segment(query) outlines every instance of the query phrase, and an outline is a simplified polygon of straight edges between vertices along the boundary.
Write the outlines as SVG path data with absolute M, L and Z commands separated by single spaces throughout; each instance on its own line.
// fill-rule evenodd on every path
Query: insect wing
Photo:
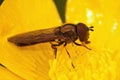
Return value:
M 8 41 L 14 43 L 19 46 L 25 46 L 34 44 L 39 43 L 47 42 L 54 41 L 56 38 L 57 40 L 58 35 L 57 37 L 56 33 L 59 32 L 59 28 L 50 28 L 52 29 L 48 29 L 33 31 L 21 34 L 19 34 L 15 36 L 8 38 Z

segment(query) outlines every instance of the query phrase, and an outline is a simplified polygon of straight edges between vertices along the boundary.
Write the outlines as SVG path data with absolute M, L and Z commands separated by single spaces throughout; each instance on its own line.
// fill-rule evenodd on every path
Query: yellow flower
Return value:
M 55 61 L 51 64 L 51 66 L 49 74 L 52 78 L 52 80 L 119 80 L 120 78 L 119 76 L 120 72 L 119 66 L 120 64 L 119 62 L 120 58 L 120 46 L 119 48 L 120 43 L 120 39 L 119 35 L 120 33 L 120 29 L 119 22 L 120 24 L 119 15 L 119 8 L 120 3 L 118 0 L 112 1 L 100 1 L 102 0 L 95 1 L 91 1 L 77 0 L 79 1 L 73 0 L 68 0 L 67 5 L 67 11 L 66 15 L 67 21 L 68 22 L 78 23 L 80 21 L 85 23 L 89 25 L 94 25 L 94 33 L 93 31 L 90 35 L 90 38 L 91 44 L 87 45 L 93 50 L 89 51 L 87 50 L 82 47 L 78 48 L 77 46 L 68 46 L 68 50 L 72 56 L 71 60 L 67 57 L 66 52 L 61 51 L 57 53 L 59 54 L 57 60 L 53 60 Z M 72 68 L 70 61 L 75 65 L 75 69 Z
M 67 1 L 66 12 L 66 19 L 67 23 L 75 23 L 82 22 L 88 25 L 89 26 L 93 25 L 94 27 L 94 32 L 90 32 L 90 36 L 89 40 L 92 42 L 86 46 L 90 47 L 93 50 L 88 50 L 85 48 L 81 46 L 77 46 L 72 44 L 72 43 L 67 45 L 66 48 L 70 54 L 72 58 L 69 58 L 65 49 L 63 46 L 58 47 L 57 56 L 56 60 L 54 57 L 53 51 L 49 43 L 38 44 L 33 46 L 21 47 L 16 46 L 12 44 L 7 41 L 7 38 L 16 34 L 17 34 L 30 31 L 42 29 L 46 29 L 52 27 L 61 25 L 61 22 L 58 14 L 54 4 L 52 0 L 43 1 L 41 0 L 23 0 L 25 1 L 17 0 L 14 1 L 10 0 L 6 0 L 0 7 L 0 52 L 0 64 L 2 64 L 0 67 L 0 80 L 120 80 L 119 73 L 120 75 L 120 68 L 119 70 L 120 64 L 119 62 L 120 58 L 120 47 L 119 49 L 120 41 L 120 36 L 119 38 L 120 29 L 119 22 L 120 24 L 119 15 L 120 2 L 117 0 L 112 1 L 106 0 L 107 1 L 101 0 L 95 1 L 73 0 L 69 0 Z M 75 68 L 72 67 L 71 62 L 74 64 Z M 78 43 L 80 43 L 79 40 Z
M 19 47 L 15 45 L 8 42 L 7 39 L 12 36 L 17 34 L 35 30 L 44 29 L 56 26 L 61 25 L 61 22 L 59 16 L 57 12 L 54 4 L 53 1 L 49 0 L 47 0 L 47 2 L 43 0 L 22 0 L 24 1 L 18 0 L 5 0 L 1 6 L 0 7 L 0 52 L 0 63 L 7 67 L 8 68 L 2 68 L 4 67 L 0 66 L 0 80 L 24 80 L 22 79 L 29 80 L 48 80 L 49 78 L 48 74 L 49 68 L 49 59 L 54 59 L 53 51 L 49 43 L 34 45 L 36 46 L 20 47 Z M 15 76 L 17 77 L 14 77 Z

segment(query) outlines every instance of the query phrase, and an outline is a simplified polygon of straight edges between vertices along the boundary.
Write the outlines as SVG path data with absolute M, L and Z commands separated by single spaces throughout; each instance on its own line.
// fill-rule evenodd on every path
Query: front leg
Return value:
M 83 46 L 89 50 L 92 50 L 86 46 L 84 42 L 82 42 L 82 46 Z
M 74 41 L 73 43 L 78 46 L 83 46 L 89 50 L 92 50 L 86 46 L 84 42 L 82 42 L 82 44 L 77 43 Z M 91 42 L 88 42 L 90 41 L 86 42 L 87 44 Z
M 74 40 L 73 43 L 78 46 L 82 46 L 82 44 L 76 43 Z
M 55 44 L 51 43 L 51 46 L 54 50 L 55 58 L 56 60 L 57 52 L 57 48 L 56 47 L 61 45 L 65 42 L 61 42 L 61 41 L 57 44 Z

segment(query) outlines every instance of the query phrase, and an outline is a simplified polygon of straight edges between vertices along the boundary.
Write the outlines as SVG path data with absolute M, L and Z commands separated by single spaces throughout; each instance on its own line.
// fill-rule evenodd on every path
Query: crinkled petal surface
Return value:
M 4 65 L 6 67 L 4 67 L 0 65 L 0 80 L 49 80 L 48 72 L 49 70 L 49 59 L 53 59 L 54 55 L 53 56 L 53 51 L 51 48 L 49 43 L 35 45 L 33 46 L 23 47 L 19 47 L 7 41 L 8 38 L 17 34 L 29 31 L 32 31 L 42 29 L 50 28 L 57 26 L 61 24 L 61 22 L 54 4 L 52 0 L 46 0 L 48 1 L 40 0 L 5 0 L 1 6 L 0 7 L 0 52 L 0 64 Z
M 77 23 L 79 22 L 83 22 L 85 23 L 89 26 L 93 25 L 94 27 L 94 32 L 90 32 L 90 36 L 89 40 L 92 42 L 88 45 L 86 45 L 92 49 L 93 50 L 88 50 L 83 47 L 78 47 L 74 45 L 69 45 L 68 44 L 67 49 L 71 55 L 71 59 L 69 58 L 65 50 L 63 49 L 57 54 L 59 55 L 56 60 L 55 59 L 51 65 L 51 66 L 49 74 L 52 78 L 52 80 L 120 80 L 119 73 L 120 75 L 120 62 L 119 64 L 120 58 L 120 46 L 119 48 L 120 42 L 120 36 L 119 38 L 120 30 L 120 18 L 119 14 L 120 10 L 120 1 L 118 0 L 111 1 L 109 0 L 91 0 L 93 1 L 87 0 L 68 0 L 67 5 L 66 12 L 66 16 L 67 22 Z M 71 62 L 75 65 L 75 69 L 72 68 Z

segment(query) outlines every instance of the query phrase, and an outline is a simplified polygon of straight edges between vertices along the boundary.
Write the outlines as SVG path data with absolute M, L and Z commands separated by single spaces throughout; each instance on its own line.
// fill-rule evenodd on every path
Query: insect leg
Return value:
M 64 46 L 67 53 L 70 59 L 71 59 L 71 57 L 68 51 L 65 46 L 67 45 L 67 42 L 65 42 Z M 72 67 L 75 68 L 74 64 L 71 62 Z
M 0 62 L 0 66 L 5 67 L 3 68 L 7 68 L 2 64 Z
M 67 53 L 69 57 L 70 59 L 71 57 L 67 49 L 65 48 Z M 71 62 L 72 67 L 75 68 L 74 64 Z
M 67 44 L 67 43 L 66 41 L 64 44 L 64 48 Z
M 59 46 L 63 44 L 65 42 L 60 42 L 57 44 L 52 44 L 51 42 L 51 46 L 54 50 L 55 58 L 56 60 L 57 50 L 56 46 Z
M 74 41 L 73 43 L 78 46 L 83 46 L 88 49 L 91 50 L 91 49 L 86 46 L 84 42 L 82 42 L 82 44 L 77 43 Z M 86 41 L 86 43 L 87 43 L 87 42 Z M 89 43 L 89 42 L 88 41 L 88 43 Z
M 82 46 L 83 46 L 88 49 L 91 50 L 91 49 L 86 46 L 84 42 L 82 42 Z
M 73 42 L 74 44 L 78 46 L 83 46 L 81 44 L 77 43 L 74 41 Z

